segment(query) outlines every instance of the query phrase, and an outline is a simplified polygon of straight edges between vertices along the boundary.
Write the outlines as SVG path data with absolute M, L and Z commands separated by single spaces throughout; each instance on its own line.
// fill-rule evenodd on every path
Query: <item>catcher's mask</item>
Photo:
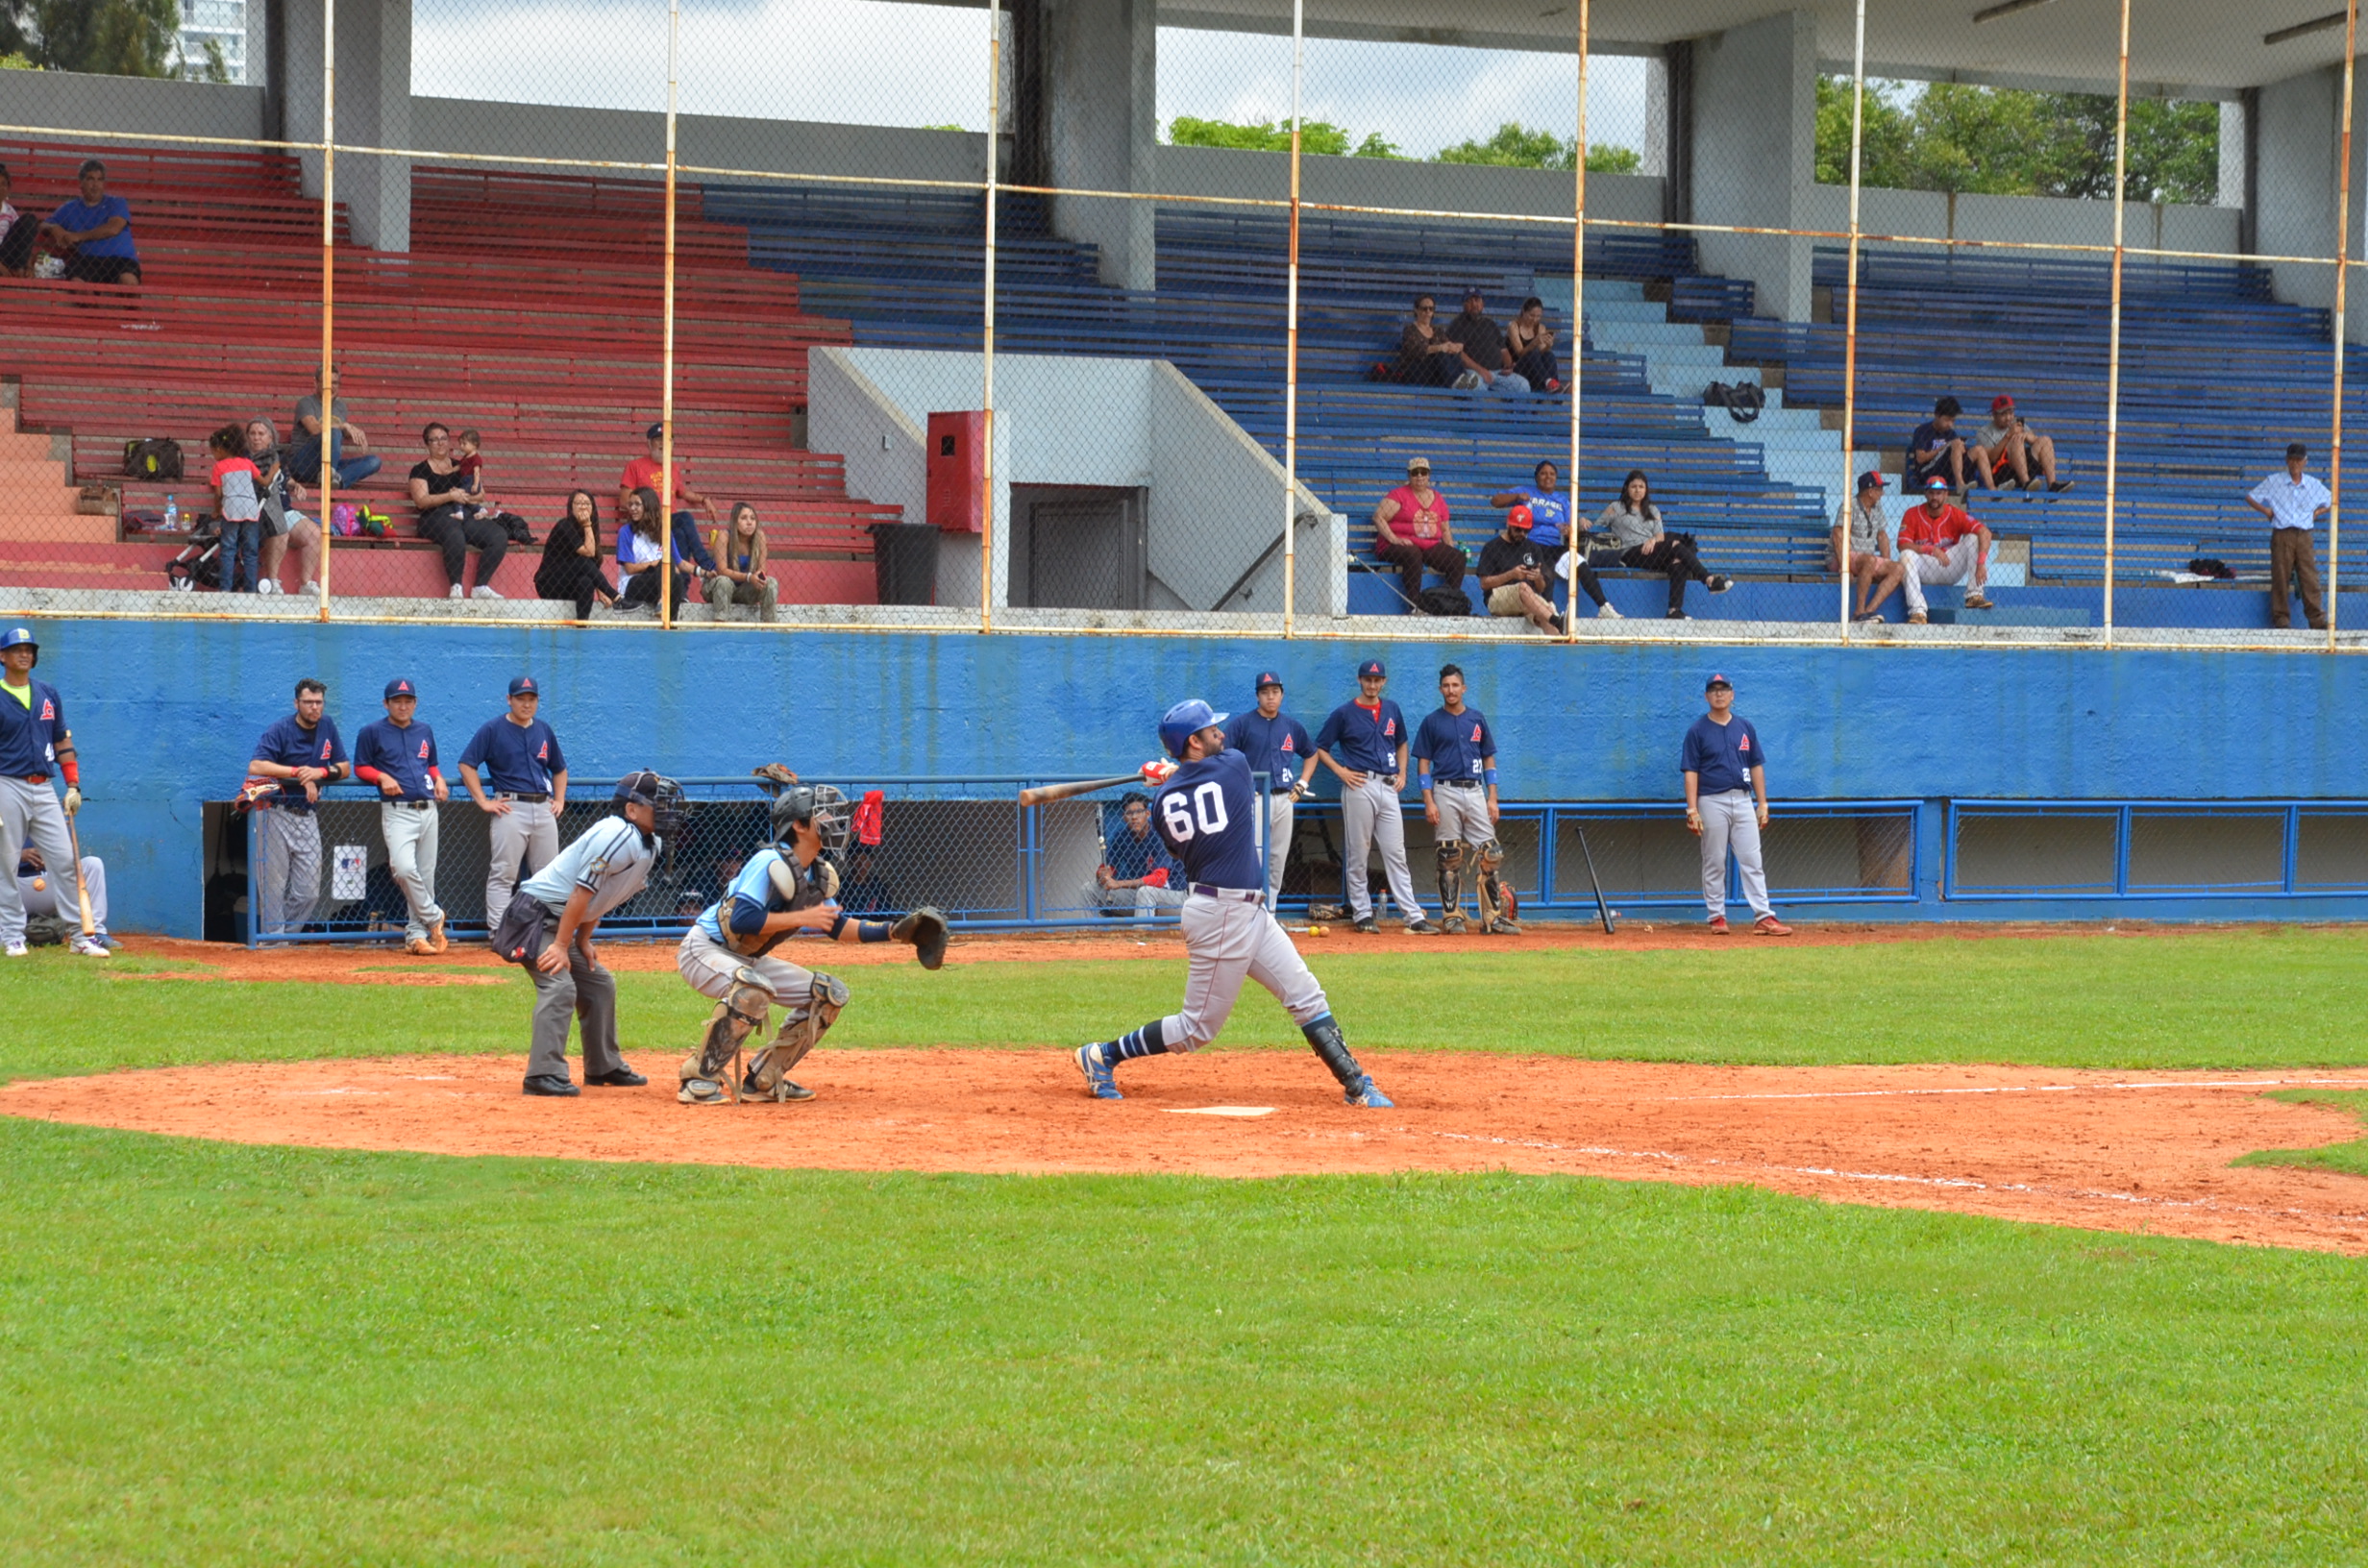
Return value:
M 684 796 L 680 785 L 670 777 L 647 770 L 625 775 L 616 786 L 611 797 L 621 812 L 629 801 L 638 799 L 651 806 L 654 818 L 653 830 L 658 836 L 670 842 L 676 840 L 681 830 Z
M 771 807 L 773 836 L 777 844 L 790 843 L 797 823 L 811 821 L 826 851 L 836 855 L 848 843 L 853 804 L 835 786 L 796 784 L 781 788 Z

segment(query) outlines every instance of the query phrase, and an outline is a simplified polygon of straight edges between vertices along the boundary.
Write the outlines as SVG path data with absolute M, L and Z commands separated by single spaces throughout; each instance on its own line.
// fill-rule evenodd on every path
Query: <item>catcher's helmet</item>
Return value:
M 825 848 L 835 851 L 845 844 L 852 807 L 842 792 L 830 785 L 808 785 L 801 783 L 781 787 L 770 807 L 775 843 L 786 843 L 791 839 L 796 823 L 812 821 Z
M 654 817 L 653 832 L 672 841 L 681 830 L 684 796 L 679 784 L 667 776 L 644 770 L 627 775 L 618 781 L 611 797 L 620 808 L 629 801 L 637 799 L 651 805 Z
M 30 628 L 19 625 L 10 629 L 4 634 L 0 634 L 0 653 L 20 646 L 32 648 L 35 653 L 35 661 L 37 665 L 38 644 Z
M 1195 698 L 1176 703 L 1163 717 L 1158 727 L 1161 743 L 1171 756 L 1182 761 L 1186 745 L 1191 736 L 1206 728 L 1222 724 L 1228 716 L 1212 710 L 1204 700 Z

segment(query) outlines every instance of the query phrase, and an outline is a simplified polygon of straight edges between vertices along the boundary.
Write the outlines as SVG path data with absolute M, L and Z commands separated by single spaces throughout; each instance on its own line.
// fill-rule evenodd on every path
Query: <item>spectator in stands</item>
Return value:
M 690 506 L 703 508 L 710 525 L 722 522 L 714 499 L 688 486 L 685 465 L 678 452 L 674 458 L 671 475 L 677 507 L 672 516 L 672 534 L 678 551 L 685 552 L 702 573 L 712 575 L 718 570 L 702 541 Z M 621 518 L 630 492 L 646 487 L 655 496 L 661 478 L 662 427 L 654 423 L 647 428 L 648 456 L 628 462 L 620 482 L 619 504 Z
M 1648 478 L 1641 470 L 1628 472 L 1618 500 L 1607 505 L 1590 529 L 1573 546 L 1573 566 L 1610 565 L 1665 574 L 1669 581 L 1666 619 L 1687 619 L 1683 600 L 1687 582 L 1699 579 L 1712 594 L 1725 593 L 1732 585 L 1731 577 L 1709 573 L 1700 562 L 1690 534 L 1665 532 L 1664 514 L 1650 499 Z
M 1997 488 L 2002 478 L 2010 478 L 2017 487 L 2028 491 L 2034 484 L 2034 471 L 2048 493 L 2060 493 L 2072 488 L 2073 481 L 2057 478 L 2057 453 L 2052 437 L 2031 431 L 2009 395 L 2001 394 L 1992 400 L 1990 423 L 1980 431 L 1976 452 L 1978 471 L 1990 487 Z
M 1863 623 L 1880 620 L 1880 607 L 1904 579 L 1907 568 L 1891 558 L 1890 529 L 1878 508 L 1886 480 L 1879 472 L 1869 471 L 1859 478 L 1855 498 L 1838 517 L 1831 537 L 1826 570 L 1830 573 L 1847 572 L 1855 586 L 1854 622 Z
M 2249 504 L 2272 523 L 2270 605 L 2271 627 L 2290 629 L 2291 589 L 2298 585 L 2308 627 L 2323 630 L 2326 621 L 2313 538 L 2315 522 L 2331 508 L 2331 494 L 2318 478 L 2304 472 L 2308 451 L 2302 443 L 2292 443 L 2286 448 L 2284 473 L 2270 475 L 2246 497 Z
M 1927 606 L 1922 585 L 1965 583 L 1964 606 L 1977 611 L 1995 607 L 1985 593 L 1987 558 L 1993 541 L 1989 530 L 1949 501 L 1949 482 L 1936 473 L 1925 481 L 1925 502 L 1904 515 L 1899 531 L 1899 565 L 1904 569 L 1902 580 L 1911 624 L 1921 625 L 1927 622 Z
M 9 200 L 12 185 L 6 164 L 0 164 L 0 275 L 22 278 L 30 275 L 35 249 L 42 226 L 38 221 L 18 211 Z
M 842 909 L 851 914 L 877 914 L 894 908 L 890 890 L 876 869 L 875 851 L 857 846 L 850 857 L 848 874 L 841 884 L 838 901 Z
M 1558 469 L 1550 459 L 1536 464 L 1531 484 L 1494 493 L 1490 504 L 1500 509 L 1519 505 L 1527 507 L 1531 516 L 1530 542 L 1535 546 L 1545 551 L 1560 551 L 1568 543 L 1569 505 L 1560 486 Z
M 1557 334 L 1543 322 L 1543 302 L 1534 295 L 1525 300 L 1519 313 L 1505 331 L 1504 366 L 1532 387 L 1553 393 L 1562 390 L 1559 361 L 1554 352 Z
M 80 198 L 57 209 L 37 233 L 54 253 L 69 252 L 62 276 L 68 281 L 137 286 L 142 279 L 132 230 L 129 205 L 123 198 L 106 194 L 106 167 L 99 159 L 86 159 L 79 171 Z
M 624 588 L 620 603 L 625 608 L 654 607 L 658 601 L 667 546 L 656 491 L 645 486 L 628 492 L 617 533 L 616 560 Z M 669 586 L 670 617 L 678 615 L 684 600 L 691 568 L 682 549 L 687 529 L 677 529 L 672 536 L 674 564 Z
M 543 556 L 533 581 L 539 599 L 574 601 L 576 620 L 587 619 L 593 602 L 613 606 L 617 601 L 617 591 L 601 567 L 603 552 L 595 500 L 588 491 L 578 489 L 569 494 L 566 514 L 552 527 L 545 540 Z
M 1906 466 L 1906 486 L 1920 491 L 1928 478 L 1938 473 L 1950 479 L 1950 489 L 1962 496 L 1968 488 L 1968 474 L 1979 473 L 1986 485 L 1992 481 L 1954 428 L 1962 406 L 1955 397 L 1943 396 L 1936 402 L 1933 418 L 1917 427 L 1910 441 Z
M 283 462 L 275 425 L 266 417 L 258 414 L 245 425 L 247 455 L 261 475 L 266 527 L 259 556 L 264 592 L 282 592 L 280 572 L 285 556 L 293 550 L 303 575 L 303 593 L 317 598 L 321 539 L 318 522 L 296 509 L 305 501 L 305 488 Z M 272 514 L 277 507 L 280 522 L 275 524 Z
M 261 532 L 260 474 L 245 454 L 246 437 L 242 427 L 227 424 L 208 437 L 210 483 L 214 493 L 220 531 L 220 560 L 224 592 L 260 592 L 259 560 Z
M 1460 345 L 1463 373 L 1454 383 L 1460 389 L 1483 388 L 1509 395 L 1527 395 L 1531 389 L 1529 381 L 1507 369 L 1504 330 L 1486 314 L 1484 298 L 1479 288 L 1468 291 L 1462 311 L 1444 330 L 1445 335 Z
M 1496 617 L 1524 617 L 1533 627 L 1550 636 L 1558 631 L 1547 573 L 1551 570 L 1551 556 L 1530 543 L 1531 515 L 1527 506 L 1516 505 L 1507 510 L 1504 528 L 1482 548 L 1475 567 L 1490 614 Z
M 1105 862 L 1098 867 L 1096 875 L 1102 907 L 1139 910 L 1139 918 L 1147 918 L 1150 911 L 1164 907 L 1181 907 L 1185 900 L 1181 870 L 1158 836 L 1152 833 L 1149 799 L 1140 792 L 1127 794 L 1121 802 L 1123 831 L 1110 835 L 1105 845 Z
M 337 394 L 338 377 L 333 369 L 325 378 L 325 393 L 300 399 L 294 407 L 295 439 L 291 442 L 287 458 L 289 468 L 308 482 L 318 484 L 322 468 L 321 446 L 325 429 L 336 488 L 353 488 L 380 471 L 382 460 L 370 453 L 367 433 L 348 419 L 346 404 Z
M 1423 570 L 1437 571 L 1448 588 L 1460 590 L 1467 563 L 1463 553 L 1452 542 L 1448 503 L 1432 488 L 1429 459 L 1417 456 L 1408 462 L 1406 484 L 1392 490 L 1376 509 L 1373 519 L 1377 532 L 1376 554 L 1384 561 L 1399 568 L 1402 591 L 1410 605 L 1418 610 Z
M 777 599 L 777 583 L 766 574 L 767 554 L 766 537 L 752 503 L 743 501 L 733 503 L 729 527 L 716 532 L 713 553 L 718 564 L 703 579 L 703 597 L 709 605 L 721 607 L 737 603 L 756 605 L 761 622 L 774 621 Z
M 452 600 L 463 598 L 468 551 L 473 548 L 480 551 L 476 586 L 470 598 L 494 600 L 504 597 L 490 586 L 510 541 L 506 527 L 481 512 L 481 494 L 468 487 L 452 454 L 450 431 L 443 424 L 431 422 L 421 432 L 428 457 L 412 467 L 409 477 L 410 501 L 418 512 L 417 534 L 440 547 Z
M 1400 382 L 1424 385 L 1453 385 L 1465 372 L 1462 344 L 1447 336 L 1435 323 L 1435 300 L 1427 294 L 1415 299 L 1412 319 L 1402 330 L 1394 376 Z

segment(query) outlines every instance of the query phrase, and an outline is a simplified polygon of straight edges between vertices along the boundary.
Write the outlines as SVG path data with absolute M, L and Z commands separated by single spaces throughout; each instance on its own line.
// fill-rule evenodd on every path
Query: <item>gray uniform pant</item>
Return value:
M 19 899 L 25 916 L 63 918 L 79 925 L 79 907 L 72 877 L 46 869 L 37 876 L 15 878 Z M 106 933 L 108 909 L 104 863 L 96 856 L 84 856 L 80 862 L 84 883 L 90 900 L 94 924 L 99 935 Z
M 1364 786 L 1344 788 L 1342 798 L 1346 859 L 1345 873 L 1348 903 L 1353 919 L 1367 919 L 1373 913 L 1368 886 L 1368 853 L 1378 843 L 1389 890 L 1402 919 L 1410 924 L 1426 919 L 1423 907 L 1415 893 L 1405 849 L 1401 800 L 1395 788 L 1377 774 L 1368 774 Z
M 1724 916 L 1727 900 L 1725 870 L 1730 846 L 1736 860 L 1743 896 L 1756 919 L 1773 916 L 1767 896 L 1755 798 L 1750 789 L 1738 789 L 1700 796 L 1698 803 L 1702 822 L 1701 860 L 1705 906 L 1713 919 Z
M 1295 798 L 1287 790 L 1270 796 L 1268 808 L 1267 882 L 1268 908 L 1271 911 L 1278 899 L 1295 825 Z
M 1440 842 L 1455 841 L 1475 846 L 1495 840 L 1495 828 L 1489 819 L 1486 789 L 1435 782 L 1433 796 L 1439 815 L 1436 835 Z
M 260 842 L 250 850 L 255 859 L 256 906 L 253 926 L 259 935 L 298 932 L 308 919 L 321 892 L 321 845 L 317 816 L 309 812 L 299 813 L 276 806 L 259 808 L 252 814 L 251 834 Z
M 409 911 L 406 931 L 407 940 L 426 940 L 431 925 L 444 919 L 444 912 L 434 898 L 439 839 L 440 811 L 432 801 L 423 810 L 410 805 L 382 802 L 382 829 L 388 855 L 389 871 L 405 894 Z
M 1178 1013 L 1162 1020 L 1162 1035 L 1171 1050 L 1192 1051 L 1215 1039 L 1230 1016 L 1246 980 L 1254 980 L 1274 994 L 1297 1023 L 1303 1026 L 1329 1012 L 1326 995 L 1273 916 L 1260 902 L 1196 893 L 1185 899 L 1180 919 L 1189 955 L 1186 995 Z
M 570 943 L 567 969 L 552 975 L 530 966 L 528 970 L 538 993 L 532 1019 L 530 1054 L 526 1075 L 568 1078 L 567 1050 L 571 1020 L 580 1020 L 580 1048 L 587 1079 L 610 1072 L 625 1066 L 618 1044 L 613 973 L 595 961 L 587 963 L 581 946 Z M 555 942 L 560 916 L 545 907 L 545 941 Z
M 74 861 L 60 798 L 51 783 L 32 783 L 21 777 L 0 777 L 0 853 L 11 875 L 0 876 L 0 944 L 12 945 L 23 942 L 27 916 L 13 872 L 24 845 L 29 842 L 40 850 L 44 863 L 51 868 L 70 867 Z
M 485 892 L 485 916 L 489 928 L 508 907 L 514 894 L 523 858 L 526 874 L 530 875 L 550 863 L 559 851 L 559 841 L 555 816 L 550 803 L 510 799 L 508 812 L 488 817 L 490 850 Z

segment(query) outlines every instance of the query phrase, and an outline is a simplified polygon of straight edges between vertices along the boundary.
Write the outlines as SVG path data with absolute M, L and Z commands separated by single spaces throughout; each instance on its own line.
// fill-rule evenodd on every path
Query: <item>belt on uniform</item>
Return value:
M 382 802 L 386 805 L 401 809 L 425 810 L 432 808 L 435 803 L 432 800 L 418 800 L 399 798 Z
M 1435 781 L 1440 785 L 1453 788 L 1468 789 L 1477 789 L 1483 786 L 1483 780 L 1460 777 L 1442 778 Z
M 1191 894 L 1210 898 L 1258 904 L 1263 901 L 1263 891 L 1223 888 L 1208 884 L 1193 883 L 1188 887 Z
M 23 782 L 36 785 L 46 784 L 51 776 L 43 772 L 34 774 L 20 775 Z
M 499 799 L 530 803 L 546 803 L 552 798 L 548 793 L 497 793 L 495 797 Z

